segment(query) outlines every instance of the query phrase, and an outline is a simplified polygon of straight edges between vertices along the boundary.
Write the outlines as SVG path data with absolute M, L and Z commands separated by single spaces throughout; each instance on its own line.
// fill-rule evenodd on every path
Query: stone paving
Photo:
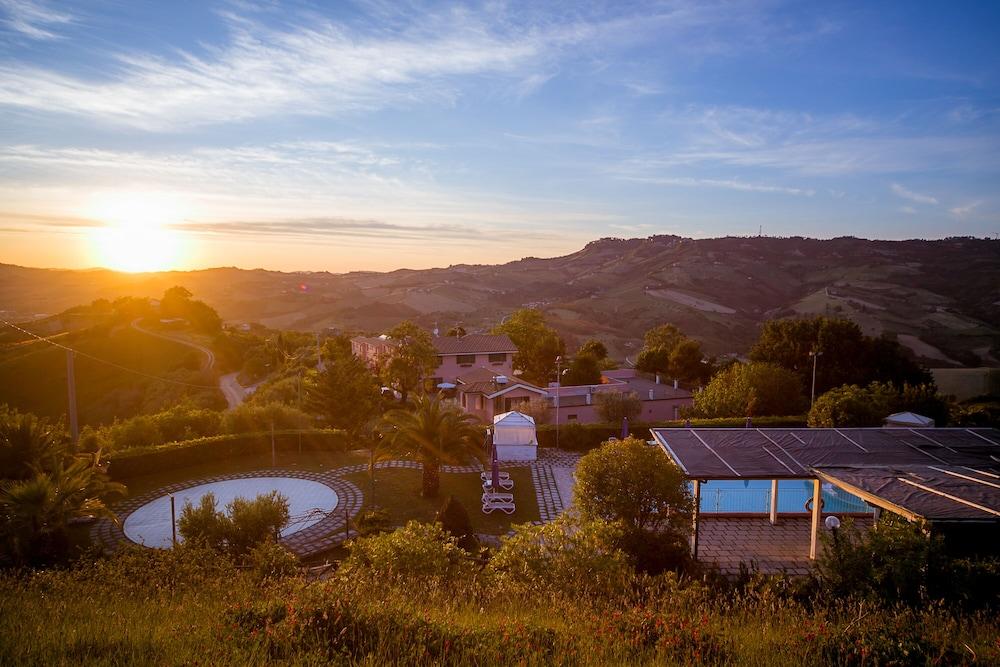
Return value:
M 764 573 L 773 574 L 783 572 L 796 575 L 806 574 L 810 567 L 809 555 L 811 519 L 807 517 L 779 517 L 777 525 L 771 525 L 767 517 L 714 517 L 702 513 L 699 518 L 699 561 L 716 563 L 722 573 L 728 575 L 739 574 L 741 562 L 748 567 L 752 566 Z M 854 522 L 858 528 L 870 528 L 871 518 L 855 517 Z M 826 531 L 825 526 L 821 526 L 821 531 Z
M 355 534 L 344 529 L 358 513 L 363 505 L 363 494 L 355 485 L 342 478 L 347 475 L 368 470 L 367 464 L 361 463 L 321 472 L 278 469 L 263 470 L 194 480 L 168 485 L 154 492 L 126 500 L 114 506 L 122 525 L 104 519 L 98 522 L 90 529 L 93 540 L 107 551 L 112 551 L 129 542 L 121 527 L 132 512 L 162 496 L 209 483 L 260 477 L 279 477 L 303 479 L 320 482 L 330 487 L 337 493 L 339 501 L 335 509 L 315 524 L 282 538 L 281 543 L 300 556 L 308 556 L 334 548 Z M 539 448 L 537 461 L 511 461 L 502 463 L 501 468 L 526 467 L 530 469 L 541 521 L 550 522 L 566 509 L 571 500 L 572 472 L 581 454 L 548 448 Z M 420 462 L 406 460 L 377 462 L 376 469 L 421 469 Z M 479 473 L 488 469 L 478 463 L 470 465 L 442 465 L 442 473 Z

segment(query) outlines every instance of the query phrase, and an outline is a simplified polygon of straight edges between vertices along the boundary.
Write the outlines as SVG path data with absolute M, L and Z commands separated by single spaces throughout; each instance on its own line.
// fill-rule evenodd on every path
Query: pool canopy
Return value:
M 652 429 L 653 438 L 692 480 L 783 479 L 820 479 L 839 487 L 873 504 L 910 518 L 937 521 L 1000 521 L 1000 432 L 994 429 L 928 428 L 849 428 L 841 429 Z

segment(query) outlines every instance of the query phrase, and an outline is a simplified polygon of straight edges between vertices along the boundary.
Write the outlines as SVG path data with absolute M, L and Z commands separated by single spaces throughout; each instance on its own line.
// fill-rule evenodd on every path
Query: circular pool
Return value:
M 238 497 L 249 499 L 275 491 L 288 499 L 290 520 L 280 535 L 285 537 L 315 524 L 324 518 L 337 507 L 339 500 L 337 492 L 325 484 L 312 480 L 275 476 L 260 476 L 219 481 L 193 486 L 174 493 L 176 513 L 178 519 L 186 502 L 196 506 L 204 495 L 211 492 L 215 496 L 217 508 L 221 510 L 230 502 Z M 134 542 L 150 547 L 169 548 L 172 543 L 172 532 L 169 494 L 159 497 L 141 506 L 127 516 L 123 525 L 123 531 L 126 537 Z

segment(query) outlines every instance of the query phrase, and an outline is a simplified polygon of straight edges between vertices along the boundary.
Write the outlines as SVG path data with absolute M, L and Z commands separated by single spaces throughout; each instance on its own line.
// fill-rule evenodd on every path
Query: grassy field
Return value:
M 187 395 L 200 393 L 198 389 L 170 385 L 115 368 L 78 355 L 75 365 L 78 411 L 81 425 L 107 423 L 116 418 L 129 418 L 158 402 L 169 402 Z M 41 342 L 0 347 L 0 402 L 40 415 L 60 417 L 67 413 L 66 364 L 66 351 Z M 170 376 L 178 373 L 190 382 L 190 372 L 199 368 L 200 356 L 197 351 L 177 343 L 144 334 L 124 326 L 110 332 L 100 329 L 74 333 L 58 338 L 59 342 L 104 360 L 153 376 Z
M 482 514 L 481 507 L 482 486 L 479 474 L 442 474 L 439 498 L 433 499 L 421 498 L 421 471 L 409 469 L 386 469 L 377 471 L 374 499 L 374 504 L 388 511 L 394 525 L 404 525 L 408 520 L 432 521 L 448 495 L 454 495 L 467 511 L 476 532 L 500 535 L 509 532 L 511 524 L 530 522 L 540 520 L 530 472 L 527 468 L 510 468 L 509 473 L 515 484 L 513 491 L 517 510 L 512 516 L 496 511 L 490 515 Z M 367 471 L 350 475 L 346 478 L 363 490 L 366 496 L 366 506 L 371 508 L 370 483 Z
M 1000 627 L 995 616 L 948 611 L 937 606 L 915 610 L 833 602 L 801 603 L 773 588 L 750 587 L 714 593 L 695 584 L 678 585 L 670 579 L 635 581 L 636 586 L 607 595 L 508 585 L 468 571 L 456 577 L 385 576 L 382 572 L 335 572 L 328 581 L 310 583 L 297 578 L 264 581 L 253 571 L 238 571 L 211 553 L 183 550 L 123 553 L 112 559 L 85 563 L 77 569 L 31 573 L 0 573 L 0 665 L 116 665 L 120 664 L 301 665 L 496 665 L 685 665 L 698 664 L 759 665 L 998 664 Z

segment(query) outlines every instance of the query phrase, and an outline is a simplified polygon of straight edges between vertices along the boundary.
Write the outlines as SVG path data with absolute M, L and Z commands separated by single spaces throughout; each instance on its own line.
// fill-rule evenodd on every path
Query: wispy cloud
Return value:
M 49 8 L 46 4 L 37 0 L 0 0 L 0 11 L 3 15 L 2 24 L 8 29 L 16 32 L 30 39 L 43 40 L 55 39 L 59 36 L 52 28 L 73 22 L 73 18 L 70 14 Z
M 978 207 L 982 205 L 983 201 L 975 201 L 970 203 L 949 209 L 949 212 L 956 217 L 963 218 L 972 214 Z
M 892 193 L 901 198 L 909 200 L 920 204 L 931 205 L 936 205 L 939 203 L 937 198 L 929 195 L 916 192 L 906 188 L 898 183 L 893 183 L 890 187 Z
M 658 185 L 684 187 L 702 187 L 728 189 L 745 192 L 772 193 L 811 197 L 815 194 L 815 190 L 806 188 L 800 188 L 769 184 L 755 183 L 732 179 L 722 179 L 664 176 L 643 176 L 622 174 L 618 177 L 624 180 Z
M 515 34 L 468 13 L 455 11 L 444 16 L 430 14 L 419 24 L 394 33 L 359 34 L 327 20 L 278 29 L 241 17 L 226 15 L 229 38 L 225 45 L 211 48 L 205 56 L 185 52 L 172 59 L 141 53 L 118 53 L 106 80 L 88 80 L 36 66 L 0 65 L 0 105 L 73 114 L 107 122 L 124 123 L 146 129 L 167 130 L 194 125 L 241 121 L 283 113 L 335 115 L 339 113 L 433 100 L 448 104 L 460 93 L 448 80 L 461 75 L 502 75 L 518 79 L 526 93 L 542 84 L 546 75 L 528 70 L 527 63 L 539 62 L 544 52 L 586 38 L 590 33 L 587 24 L 536 28 Z

